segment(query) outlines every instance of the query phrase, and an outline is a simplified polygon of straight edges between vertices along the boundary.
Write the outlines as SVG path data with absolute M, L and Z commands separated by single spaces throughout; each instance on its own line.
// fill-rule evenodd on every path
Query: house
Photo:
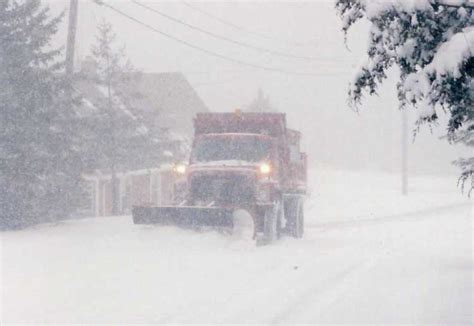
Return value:
M 173 203 L 175 188 L 175 183 L 178 178 L 171 165 L 164 165 L 156 168 L 121 172 L 117 174 L 119 185 L 119 209 L 122 214 L 130 214 L 133 205 L 169 205 Z M 97 172 L 83 176 L 84 187 L 87 191 L 83 206 L 80 214 L 88 216 L 108 216 L 112 215 L 112 179 L 110 174 L 102 174 L 99 170 Z
M 115 90 L 120 101 L 114 108 L 131 117 L 138 116 L 143 117 L 144 124 L 141 128 L 150 132 L 150 137 L 166 133 L 166 140 L 159 139 L 163 144 L 162 153 L 146 153 L 147 160 L 139 159 L 132 163 L 127 163 L 117 175 L 119 182 L 119 206 L 122 214 L 128 214 L 133 205 L 144 204 L 160 204 L 171 203 L 175 175 L 172 169 L 172 164 L 186 158 L 189 145 L 193 135 L 193 119 L 196 113 L 209 111 L 183 74 L 176 72 L 171 73 L 134 73 L 127 76 L 133 79 L 132 87 Z M 112 198 L 111 173 L 105 168 L 99 171 L 92 171 L 84 176 L 84 187 L 86 191 L 82 212 L 87 215 L 103 216 L 112 215 Z M 74 87 L 82 97 L 81 111 L 85 114 L 104 106 L 107 96 L 107 90 L 93 82 L 93 78 L 78 78 Z M 94 76 L 95 67 L 93 61 L 86 61 L 82 66 L 82 77 Z
M 158 125 L 170 131 L 173 136 L 180 139 L 187 138 L 188 140 L 192 139 L 193 133 L 193 119 L 197 112 L 208 112 L 209 110 L 182 73 L 176 72 L 171 73 L 140 73 L 136 81 L 136 90 L 143 95 L 142 101 L 138 101 L 139 107 L 144 107 L 151 108 L 157 120 L 159 120 Z
M 199 112 L 209 112 L 208 108 L 182 73 L 178 72 L 154 73 L 137 72 L 128 74 L 123 78 L 127 78 L 131 81 L 123 88 L 116 91 L 126 99 L 124 105 L 130 113 L 145 116 L 147 121 L 147 127 L 168 130 L 172 136 L 180 140 L 191 139 L 193 135 L 193 117 Z M 104 101 L 108 92 L 102 87 L 98 87 L 94 82 L 94 77 L 96 73 L 96 65 L 92 59 L 88 58 L 81 65 L 79 75 L 83 78 L 78 78 L 75 85 L 86 104 L 93 105 L 97 102 Z

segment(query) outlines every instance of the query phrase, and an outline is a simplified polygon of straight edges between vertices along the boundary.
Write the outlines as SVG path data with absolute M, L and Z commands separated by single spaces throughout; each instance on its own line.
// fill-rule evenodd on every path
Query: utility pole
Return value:
M 74 59 L 75 43 L 77 26 L 78 8 L 78 0 L 70 0 L 69 12 L 68 33 L 67 39 L 66 58 L 66 75 L 70 77 L 74 72 Z
M 408 168 L 407 164 L 408 156 L 408 131 L 407 112 L 406 108 L 402 108 L 402 123 L 401 134 L 402 132 L 401 139 L 401 152 L 402 150 L 401 157 L 401 181 L 402 195 L 408 195 Z

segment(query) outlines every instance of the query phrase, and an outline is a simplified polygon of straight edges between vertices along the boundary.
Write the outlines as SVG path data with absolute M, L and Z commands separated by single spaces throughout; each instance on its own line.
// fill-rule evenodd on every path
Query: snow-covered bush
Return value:
M 343 22 L 343 30 L 347 33 L 351 26 L 362 18 L 366 18 L 370 22 L 369 41 L 367 52 L 367 59 L 361 66 L 350 87 L 349 94 L 350 104 L 356 107 L 360 104 L 364 93 L 375 94 L 379 85 L 386 77 L 386 71 L 395 64 L 400 70 L 400 79 L 397 86 L 400 108 L 405 109 L 410 106 L 415 107 L 418 111 L 417 127 L 424 123 L 437 122 L 439 110 L 445 110 L 449 115 L 447 137 L 450 142 L 462 142 L 468 146 L 474 146 L 474 3 L 462 0 L 336 0 L 336 9 Z M 456 164 L 462 168 L 461 181 L 463 185 L 471 178 L 471 192 L 474 187 L 474 158 L 459 159 Z
M 41 6 L 40 1 L 32 0 L 27 1 L 4 0 L 0 2 L 0 229 L 20 227 L 34 223 L 54 220 L 66 216 L 74 207 L 78 193 L 77 183 L 80 179 L 81 162 L 77 144 L 76 116 L 72 110 L 72 104 L 68 83 L 61 71 L 62 67 L 58 62 L 59 51 L 50 49 L 50 39 L 56 32 L 60 17 L 50 18 L 48 9 Z

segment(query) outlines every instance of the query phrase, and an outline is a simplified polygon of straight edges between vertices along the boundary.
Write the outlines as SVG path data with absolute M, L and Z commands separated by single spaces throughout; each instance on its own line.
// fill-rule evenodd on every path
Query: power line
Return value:
M 235 78 L 233 79 L 224 80 L 218 81 L 205 82 L 195 83 L 191 83 L 193 87 L 194 88 L 198 88 L 208 86 L 220 85 L 229 83 L 238 82 L 242 80 L 239 78 Z
M 179 43 L 186 46 L 199 51 L 207 54 L 211 56 L 219 58 L 223 60 L 244 66 L 262 70 L 281 73 L 289 75 L 310 76 L 319 76 L 314 73 L 310 73 L 289 71 L 282 69 L 254 64 L 229 57 L 193 44 L 157 29 L 152 26 L 137 19 L 131 16 L 109 4 L 106 3 L 102 0 L 92 0 L 97 4 L 105 7 L 130 20 L 147 28 L 156 33 L 166 37 Z
M 181 3 L 186 6 L 194 10 L 223 24 L 245 33 L 260 37 L 265 39 L 283 42 L 287 44 L 292 44 L 300 47 L 304 47 L 308 45 L 306 45 L 301 43 L 288 40 L 283 40 L 270 36 L 250 30 L 238 25 L 223 19 L 188 3 L 189 2 L 182 1 Z
M 202 87 L 220 85 L 237 82 L 241 82 L 242 78 L 236 77 L 232 79 L 228 79 L 217 81 L 204 81 L 193 83 L 191 83 L 193 87 L 194 88 L 198 88 Z M 325 73 L 318 74 L 318 77 L 331 78 L 337 78 L 341 76 L 346 76 L 348 72 L 339 72 L 329 73 L 325 72 Z M 184 72 L 182 72 L 186 75 L 188 75 L 188 73 Z
M 297 59 L 307 60 L 311 61 L 314 60 L 318 60 L 318 58 L 312 57 L 300 56 L 256 46 L 245 42 L 237 41 L 227 37 L 208 31 L 197 26 L 193 25 L 155 9 L 139 2 L 135 0 L 131 0 L 131 2 L 154 13 L 177 23 L 215 38 L 234 44 L 254 50 L 282 57 Z

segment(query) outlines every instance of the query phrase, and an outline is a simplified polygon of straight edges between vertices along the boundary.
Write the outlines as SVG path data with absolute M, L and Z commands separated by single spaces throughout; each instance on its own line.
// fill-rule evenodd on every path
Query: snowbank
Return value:
M 313 193 L 307 204 L 306 216 L 307 226 L 304 240 L 285 238 L 273 245 L 257 248 L 252 243 L 213 231 L 194 232 L 175 228 L 133 225 L 129 217 L 94 218 L 42 226 L 19 232 L 1 232 L 2 258 L 1 292 L 2 323 L 288 323 L 456 323 L 467 324 L 473 322 L 472 309 L 472 229 L 473 211 L 472 202 L 461 196 L 453 179 L 429 177 L 410 179 L 409 197 L 399 196 L 398 177 L 389 175 L 331 170 L 320 168 L 311 171 Z

